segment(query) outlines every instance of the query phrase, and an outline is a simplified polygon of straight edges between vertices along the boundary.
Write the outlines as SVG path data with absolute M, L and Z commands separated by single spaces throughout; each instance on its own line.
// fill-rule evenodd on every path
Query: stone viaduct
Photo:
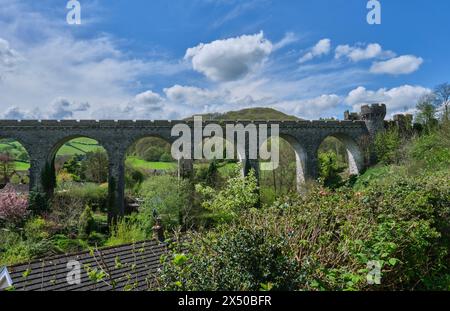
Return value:
M 43 175 L 46 169 L 54 170 L 54 159 L 59 148 L 69 140 L 79 137 L 86 137 L 94 139 L 107 150 L 109 162 L 109 168 L 110 218 L 124 214 L 124 181 L 125 167 L 124 163 L 127 150 L 133 143 L 142 138 L 152 136 L 159 137 L 172 144 L 178 137 L 171 136 L 172 126 L 180 123 L 192 125 L 193 121 L 154 121 L 140 120 L 134 121 L 120 120 L 116 121 L 108 120 L 95 121 L 91 120 L 84 121 L 66 120 L 0 120 L 0 138 L 9 138 L 19 141 L 28 152 L 30 159 L 30 189 L 34 191 L 48 192 L 54 189 L 44 189 Z M 324 139 L 331 136 L 337 138 L 346 146 L 348 154 L 350 173 L 357 174 L 367 166 L 373 157 L 367 155 L 365 150 L 369 147 L 376 133 L 384 129 L 384 121 L 386 114 L 386 106 L 381 103 L 368 106 L 362 106 L 359 114 L 346 112 L 344 121 L 224 121 L 213 122 L 223 126 L 227 124 L 279 124 L 279 133 L 281 137 L 288 141 L 295 151 L 297 160 L 297 181 L 299 186 L 307 180 L 315 180 L 318 176 L 318 149 Z M 252 168 L 259 173 L 259 165 L 257 160 L 249 160 L 243 156 L 244 175 Z M 192 168 L 191 160 L 181 160 L 179 169 Z M 203 127 L 214 121 L 203 121 Z

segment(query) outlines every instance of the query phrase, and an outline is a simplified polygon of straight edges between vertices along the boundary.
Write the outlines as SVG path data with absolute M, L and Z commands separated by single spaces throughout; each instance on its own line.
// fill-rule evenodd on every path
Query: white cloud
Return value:
M 81 103 L 79 104 L 72 102 L 65 98 L 58 98 L 53 101 L 50 107 L 48 115 L 47 114 L 48 119 L 55 119 L 59 120 L 64 119 L 73 119 L 75 112 L 81 112 L 88 111 L 90 107 L 89 103 Z
M 325 112 L 336 109 L 342 102 L 342 98 L 335 94 L 325 94 L 323 95 L 309 99 L 299 100 L 283 101 L 273 105 L 274 108 L 282 111 L 289 114 L 293 114 L 300 117 L 304 119 L 316 119 L 320 117 L 324 117 Z
M 381 46 L 377 43 L 370 43 L 366 47 L 358 46 L 340 45 L 336 47 L 335 52 L 335 58 L 338 59 L 345 57 L 349 59 L 354 62 L 358 62 L 364 60 L 372 59 L 377 58 L 385 58 L 394 57 L 395 53 L 391 51 L 387 51 L 383 50 Z
M 329 54 L 331 49 L 331 40 L 329 39 L 322 39 L 307 53 L 304 55 L 299 59 L 299 63 L 304 63 L 311 60 L 316 57 L 318 57 Z
M 348 96 L 346 97 L 345 102 L 353 106 L 354 111 L 359 111 L 360 106 L 365 104 L 380 103 L 385 103 L 388 110 L 388 114 L 393 114 L 412 110 L 416 107 L 417 102 L 422 96 L 431 92 L 430 89 L 419 86 L 405 85 L 389 89 L 381 88 L 375 91 L 367 89 L 361 86 L 349 92 Z
M 291 32 L 287 32 L 281 40 L 273 45 L 273 50 L 278 50 L 284 48 L 284 47 L 296 42 L 300 39 L 298 37 L 295 33 Z
M 238 37 L 221 40 L 217 40 L 206 44 L 202 43 L 195 47 L 186 50 L 185 59 L 192 61 L 193 69 L 203 74 L 210 79 L 216 81 L 233 81 L 244 77 L 253 71 L 259 65 L 260 65 L 273 50 L 273 46 L 271 42 L 265 38 L 262 31 L 258 34 L 252 35 L 245 35 Z
M 379 62 L 375 62 L 372 66 L 370 70 L 372 73 L 379 74 L 391 74 L 393 75 L 408 74 L 412 73 L 418 70 L 423 62 L 422 58 L 411 55 L 405 55 L 385 61 Z

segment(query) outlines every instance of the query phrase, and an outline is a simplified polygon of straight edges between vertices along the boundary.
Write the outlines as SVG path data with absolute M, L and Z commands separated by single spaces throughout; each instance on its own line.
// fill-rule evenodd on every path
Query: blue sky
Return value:
M 450 26 L 448 20 L 450 2 L 445 0 L 381 0 L 382 25 L 370 25 L 366 22 L 367 0 L 247 0 L 174 0 L 170 1 L 118 0 L 105 1 L 81 0 L 81 25 L 67 25 L 67 1 L 55 0 L 30 1 L 20 0 L 0 0 L 0 97 L 1 117 L 9 119 L 43 118 L 72 119 L 178 119 L 197 113 L 234 110 L 249 107 L 272 107 L 303 118 L 336 117 L 341 118 L 344 110 L 357 110 L 362 103 L 386 102 L 390 114 L 413 111 L 417 100 L 438 84 L 448 82 L 450 39 Z

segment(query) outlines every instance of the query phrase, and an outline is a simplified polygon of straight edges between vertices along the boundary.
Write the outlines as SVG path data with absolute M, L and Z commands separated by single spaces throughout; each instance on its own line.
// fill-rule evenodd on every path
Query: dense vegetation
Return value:
M 376 290 L 450 290 L 450 128 L 446 125 L 434 132 L 412 139 L 402 159 L 395 164 L 381 164 L 369 170 L 354 183 L 346 184 L 333 190 L 318 184 L 312 187 L 306 196 L 289 195 L 278 199 L 275 203 L 259 209 L 254 208 L 232 209 L 226 222 L 210 231 L 190 233 L 191 243 L 173 244 L 171 253 L 164 258 L 164 270 L 161 277 L 161 288 L 167 290 Z M 223 209 L 223 201 L 233 206 L 243 206 L 231 192 L 225 197 L 218 194 L 212 197 L 211 206 L 219 212 Z M 381 270 L 381 284 L 368 285 L 367 276 L 370 271 L 370 262 L 379 262 Z

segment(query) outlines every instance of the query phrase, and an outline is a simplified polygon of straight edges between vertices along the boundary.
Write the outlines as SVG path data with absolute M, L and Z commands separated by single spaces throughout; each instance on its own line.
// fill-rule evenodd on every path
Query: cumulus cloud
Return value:
M 307 53 L 304 55 L 299 59 L 299 63 L 304 63 L 309 61 L 313 59 L 314 58 L 329 54 L 331 49 L 331 40 L 329 39 L 322 39 Z
M 19 108 L 19 107 L 14 106 L 6 109 L 6 111 L 1 115 L 2 119 L 13 120 L 20 120 L 29 119 L 33 117 L 33 116 L 29 111 L 25 111 Z
M 360 46 L 340 45 L 336 47 L 335 52 L 335 58 L 338 59 L 345 57 L 354 62 L 358 62 L 364 60 L 372 59 L 377 58 L 385 58 L 394 57 L 395 53 L 391 51 L 387 51 L 383 50 L 381 46 L 377 43 L 370 43 L 366 47 Z
M 187 49 L 184 59 L 192 61 L 193 69 L 203 74 L 210 79 L 214 81 L 233 81 L 244 77 L 253 71 L 259 65 L 260 65 L 273 50 L 273 46 L 271 42 L 265 38 L 262 31 L 258 34 L 252 35 L 245 35 L 238 37 L 221 40 L 217 40 L 206 44 L 202 43 L 195 47 Z
M 90 107 L 89 103 L 79 103 L 79 104 L 72 102 L 65 98 L 56 98 L 52 103 L 48 115 L 47 115 L 49 119 L 55 119 L 59 120 L 64 119 L 72 119 L 77 111 L 78 112 L 88 111 Z
M 411 55 L 404 55 L 399 57 L 391 59 L 386 61 L 376 62 L 373 64 L 370 70 L 372 73 L 379 74 L 391 74 L 393 75 L 408 74 L 412 73 L 418 70 L 423 62 L 422 58 Z
M 430 89 L 419 86 L 405 85 L 389 89 L 381 88 L 375 91 L 365 89 L 367 88 L 361 86 L 350 91 L 345 100 L 345 102 L 353 106 L 354 111 L 358 111 L 360 106 L 365 104 L 380 103 L 385 103 L 389 114 L 392 114 L 402 112 L 410 112 L 414 110 L 418 100 L 424 95 L 430 93 Z
M 325 94 L 314 98 L 301 100 L 282 101 L 274 105 L 274 108 L 278 109 L 285 112 L 289 114 L 293 114 L 302 118 L 307 119 L 314 119 L 320 116 L 324 116 L 325 111 L 333 110 L 339 106 L 342 102 L 342 98 L 335 94 Z

